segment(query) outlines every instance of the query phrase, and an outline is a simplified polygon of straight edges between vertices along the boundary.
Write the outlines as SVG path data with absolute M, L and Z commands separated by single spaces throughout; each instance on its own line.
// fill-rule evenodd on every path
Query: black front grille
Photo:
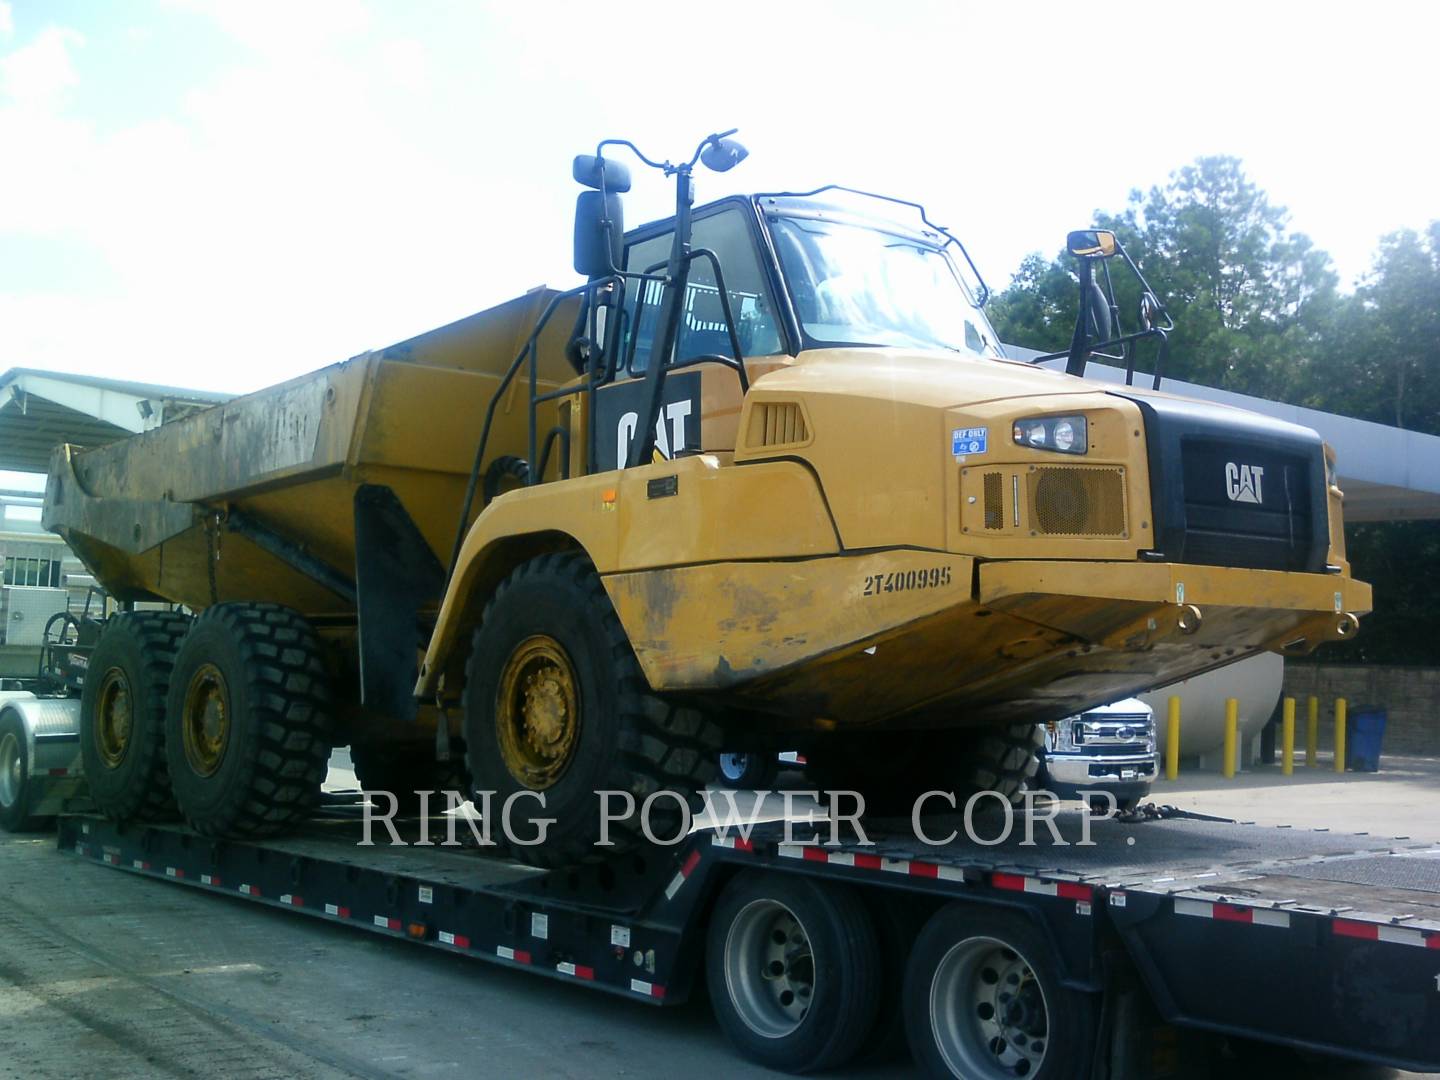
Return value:
M 1128 390 L 1125 395 L 1138 403 L 1144 414 L 1149 455 L 1156 548 L 1167 561 L 1274 570 L 1323 572 L 1328 548 L 1323 445 L 1315 431 L 1257 414 L 1206 403 L 1151 396 Z

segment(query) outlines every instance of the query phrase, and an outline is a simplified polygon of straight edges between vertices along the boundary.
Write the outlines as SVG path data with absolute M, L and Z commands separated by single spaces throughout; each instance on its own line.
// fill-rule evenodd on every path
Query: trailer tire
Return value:
M 27 832 L 44 830 L 53 821 L 52 817 L 31 815 L 26 812 L 31 798 L 26 732 L 20 717 L 11 710 L 0 714 L 0 828 L 7 832 Z
M 878 1006 L 876 986 L 881 967 L 876 935 L 867 907 L 853 889 L 838 882 L 746 870 L 727 883 L 709 920 L 706 960 L 707 989 L 718 1023 L 744 1056 L 764 1066 L 788 1072 L 806 1073 L 839 1066 L 853 1058 L 873 1028 Z
M 776 755 L 773 751 L 729 751 L 721 754 L 718 763 L 718 780 L 724 787 L 739 790 L 767 789 L 774 783 L 779 771 Z
M 1050 943 L 1028 918 L 1006 911 L 982 910 L 972 903 L 951 903 L 932 916 L 916 940 L 906 974 L 903 1006 L 910 1045 L 917 1064 L 925 1075 L 970 1080 L 1003 1080 L 1024 1075 L 1032 1080 L 1072 1080 L 1089 1075 L 1095 1027 L 1095 996 L 1063 986 Z
M 457 792 L 462 801 L 470 797 L 472 786 L 470 776 L 461 758 L 443 762 L 436 759 L 433 745 L 360 744 L 351 746 L 350 755 L 360 788 L 367 793 L 388 791 L 396 800 L 395 816 L 399 818 L 418 817 L 420 810 L 419 791 L 433 791 L 429 803 L 429 816 L 437 818 L 447 809 L 446 792 Z
M 178 649 L 192 622 L 188 616 L 173 612 L 124 612 L 109 618 L 89 660 L 81 701 L 80 735 L 82 766 L 93 802 L 102 814 L 117 821 L 152 821 L 174 817 L 175 807 L 165 752 L 167 692 Z
M 704 787 L 715 777 L 722 729 L 709 714 L 652 693 L 597 573 L 583 554 L 552 552 L 520 565 L 495 589 L 474 636 L 463 699 L 468 766 L 477 790 L 493 793 L 497 813 L 507 806 L 512 836 L 497 840 L 522 861 L 545 867 L 576 865 L 646 844 L 640 811 L 652 796 L 648 821 L 658 840 L 682 839 L 688 815 L 701 805 Z M 609 847 L 595 847 L 600 837 L 600 791 L 625 792 L 634 798 L 635 812 L 609 822 Z
M 166 753 L 176 801 L 187 822 L 201 835 L 259 838 L 277 834 L 314 811 L 328 766 L 332 726 L 330 682 L 314 631 L 299 613 L 274 603 L 221 603 L 206 609 L 194 623 L 176 657 L 166 712 Z

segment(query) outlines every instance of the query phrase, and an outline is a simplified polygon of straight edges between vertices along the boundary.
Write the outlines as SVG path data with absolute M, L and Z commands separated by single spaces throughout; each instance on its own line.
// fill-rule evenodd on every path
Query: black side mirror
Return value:
M 598 191 L 584 191 L 577 198 L 574 232 L 574 270 L 588 279 L 608 276 L 619 268 L 623 257 L 623 209 L 619 194 L 603 194 Z
M 609 193 L 625 193 L 631 189 L 631 179 L 628 167 L 622 163 L 594 155 L 576 155 L 572 165 L 572 175 L 575 181 L 588 188 L 599 190 L 603 189 Z
M 706 144 L 700 154 L 700 162 L 712 171 L 724 173 L 748 157 L 748 150 L 741 144 L 733 139 L 721 137 L 713 139 Z
M 1071 231 L 1067 236 L 1067 248 L 1072 257 L 1081 258 L 1109 257 L 1117 251 L 1116 237 L 1112 230 L 1092 230 Z

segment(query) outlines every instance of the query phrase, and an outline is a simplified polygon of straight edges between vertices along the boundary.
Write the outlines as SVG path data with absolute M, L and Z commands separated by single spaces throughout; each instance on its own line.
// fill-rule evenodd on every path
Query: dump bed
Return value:
M 160 599 L 202 607 L 221 597 L 282 601 L 311 615 L 348 611 L 355 604 L 345 585 L 355 577 L 355 495 L 362 487 L 389 488 L 435 557 L 448 556 L 486 407 L 554 292 L 540 290 L 429 333 L 242 397 L 148 432 L 100 448 L 61 447 L 52 459 L 44 524 L 64 537 L 104 586 L 119 599 Z M 524 453 L 528 438 L 528 387 L 517 379 L 498 408 L 488 458 Z M 571 317 L 560 311 L 539 343 L 539 384 L 552 389 L 573 376 L 562 355 Z M 556 402 L 540 415 L 542 432 L 555 422 Z

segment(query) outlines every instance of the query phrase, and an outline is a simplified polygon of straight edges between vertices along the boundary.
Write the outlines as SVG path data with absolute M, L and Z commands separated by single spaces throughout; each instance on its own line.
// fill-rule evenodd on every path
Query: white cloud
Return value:
M 13 34 L 14 28 L 12 6 L 7 0 L 0 0 L 0 36 L 9 36 Z
M 46 105 L 54 102 L 78 82 L 78 77 L 72 61 L 71 50 L 83 44 L 84 37 L 75 30 L 59 27 L 48 27 L 40 32 L 32 41 L 0 58 L 0 97 L 9 103 L 24 106 Z M 0 16 L 0 24 L 10 16 L 7 9 Z

